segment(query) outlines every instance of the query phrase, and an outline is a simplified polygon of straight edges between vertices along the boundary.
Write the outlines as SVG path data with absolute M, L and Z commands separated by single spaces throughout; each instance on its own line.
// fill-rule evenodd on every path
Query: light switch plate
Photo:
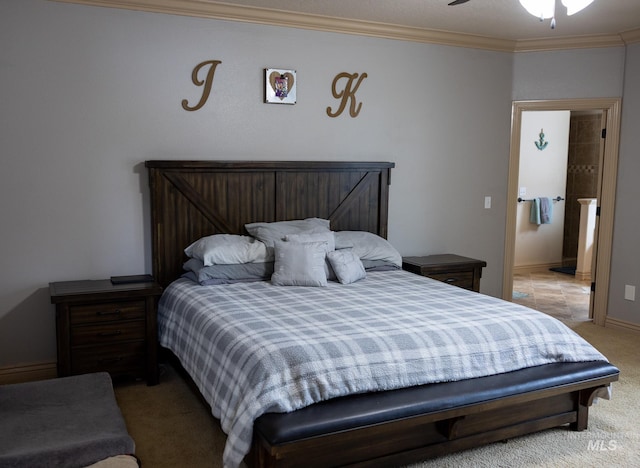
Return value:
M 635 301 L 635 286 L 629 285 L 625 285 L 624 299 L 627 300 L 631 301 Z

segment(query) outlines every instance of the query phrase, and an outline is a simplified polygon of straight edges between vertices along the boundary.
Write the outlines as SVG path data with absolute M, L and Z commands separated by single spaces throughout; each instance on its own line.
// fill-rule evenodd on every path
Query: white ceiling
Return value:
M 582 47 L 609 47 L 640 41 L 640 0 L 598 0 L 579 13 L 568 18 L 565 8 L 557 1 L 556 29 L 551 30 L 549 20 L 542 21 L 526 12 L 517 0 L 471 0 L 458 6 L 448 6 L 449 0 L 172 0 L 52 0 L 63 2 L 194 16 L 375 36 L 397 39 L 500 50 L 519 51 Z
M 558 3 L 555 30 L 550 30 L 549 21 L 543 22 L 527 13 L 516 0 L 471 0 L 458 6 L 448 6 L 449 0 L 244 0 L 227 0 L 223 3 L 264 8 L 332 17 L 378 22 L 417 28 L 470 34 L 506 40 L 521 40 L 615 34 L 640 29 L 640 0 L 597 0 L 583 11 L 570 17 L 566 16 L 566 9 Z

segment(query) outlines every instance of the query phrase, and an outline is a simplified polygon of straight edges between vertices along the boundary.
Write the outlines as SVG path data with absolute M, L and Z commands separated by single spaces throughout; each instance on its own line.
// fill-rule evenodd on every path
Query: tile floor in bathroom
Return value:
M 513 302 L 521 304 L 546 313 L 564 321 L 589 321 L 590 280 L 578 280 L 572 275 L 550 271 L 537 271 L 529 273 L 515 273 L 513 279 Z

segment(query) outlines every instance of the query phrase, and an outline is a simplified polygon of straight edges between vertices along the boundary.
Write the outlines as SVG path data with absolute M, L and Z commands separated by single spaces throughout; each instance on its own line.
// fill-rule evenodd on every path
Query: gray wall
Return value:
M 640 265 L 640 209 L 637 204 L 640 199 L 640 185 L 638 181 L 640 174 L 640 133 L 637 128 L 640 117 L 640 42 L 627 47 L 624 95 L 622 110 L 620 153 L 616 199 L 616 205 L 608 312 L 611 317 L 638 324 L 640 323 Z M 624 300 L 624 289 L 626 284 L 636 286 L 636 301 Z
M 544 52 L 515 53 L 514 63 L 513 100 L 527 100 L 617 97 L 622 96 L 625 64 L 625 47 L 584 49 Z
M 150 272 L 147 181 L 142 162 L 148 159 L 213 159 L 388 160 L 396 162 L 391 185 L 389 240 L 405 255 L 451 252 L 487 260 L 481 291 L 498 297 L 501 291 L 511 106 L 513 97 L 545 98 L 520 75 L 528 68 L 536 68 L 535 55 L 511 54 L 283 28 L 56 3 L 43 0 L 5 0 L 0 3 L 0 139 L 3 159 L 0 174 L 0 215 L 2 222 L 0 289 L 0 367 L 55 360 L 55 320 L 46 285 L 52 281 L 105 278 L 114 275 Z M 623 51 L 581 51 L 576 67 L 596 62 L 612 72 L 593 73 L 587 84 L 565 86 L 582 97 L 621 95 Z M 337 106 L 330 89 L 334 75 L 343 71 L 369 74 L 356 95 L 363 104 L 359 117 L 328 118 L 324 109 Z M 298 103 L 294 106 L 262 104 L 263 69 L 269 67 L 297 69 Z M 201 93 L 189 79 L 194 65 L 209 59 L 220 60 L 210 101 L 198 112 L 185 112 L 180 105 L 183 98 L 196 103 Z M 573 56 L 569 54 L 557 61 L 569 70 Z M 484 196 L 493 196 L 492 209 L 484 210 Z M 567 71 L 561 75 L 582 78 Z
M 576 98 L 623 97 L 614 233 L 609 290 L 608 317 L 640 325 L 640 269 L 637 264 L 640 259 L 640 246 L 637 239 L 640 229 L 637 202 L 640 198 L 640 188 L 637 181 L 640 174 L 640 160 L 638 153 L 640 138 L 637 128 L 640 117 L 640 44 L 635 43 L 626 47 L 553 52 L 523 53 L 515 55 L 513 95 L 513 100 L 565 99 Z M 623 298 L 626 284 L 637 287 L 637 301 L 628 301 Z

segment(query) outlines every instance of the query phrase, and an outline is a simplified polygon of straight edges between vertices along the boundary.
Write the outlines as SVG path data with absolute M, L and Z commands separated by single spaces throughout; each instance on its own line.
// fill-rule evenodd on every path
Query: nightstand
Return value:
M 425 276 L 450 284 L 474 291 L 479 293 L 482 268 L 486 266 L 486 262 L 484 261 L 451 254 L 404 257 L 402 266 L 404 270 Z
M 133 377 L 146 379 L 148 385 L 158 384 L 156 303 L 163 289 L 155 282 L 121 284 L 112 284 L 110 279 L 60 282 L 50 283 L 51 302 L 56 305 L 56 320 L 58 367 L 58 377 L 102 371 L 107 371 L 114 377 Z

